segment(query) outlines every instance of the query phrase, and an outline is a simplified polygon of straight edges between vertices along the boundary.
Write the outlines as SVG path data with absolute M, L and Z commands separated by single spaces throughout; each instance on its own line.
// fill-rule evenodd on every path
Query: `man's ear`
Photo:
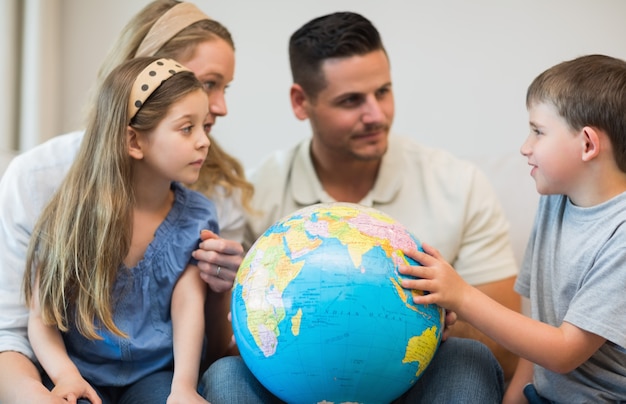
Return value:
M 128 126 L 127 129 L 126 135 L 128 151 L 129 156 L 135 159 L 139 160 L 143 159 L 143 152 L 141 147 L 141 143 L 139 137 L 140 135 L 132 127 Z
M 292 84 L 290 91 L 290 98 L 293 111 L 295 115 L 299 120 L 303 120 L 308 119 L 307 105 L 309 102 L 307 95 L 299 84 Z
M 608 138 L 606 136 L 602 136 L 596 129 L 592 127 L 586 126 L 581 130 L 582 152 L 582 157 L 581 155 L 583 161 L 591 161 L 599 155 L 601 148 L 601 141 L 608 141 Z

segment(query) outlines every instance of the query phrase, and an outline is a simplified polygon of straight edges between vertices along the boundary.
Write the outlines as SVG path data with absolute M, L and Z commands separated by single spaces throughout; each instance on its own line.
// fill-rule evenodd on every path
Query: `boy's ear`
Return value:
M 581 130 L 582 150 L 582 161 L 589 161 L 597 157 L 600 152 L 601 146 L 601 140 L 609 139 L 605 137 L 601 137 L 599 132 L 594 128 L 587 126 Z
M 135 159 L 139 160 L 143 159 L 143 152 L 141 148 L 141 143 L 139 139 L 139 135 L 132 127 L 128 126 L 127 129 L 126 135 L 128 151 L 129 156 Z
M 300 120 L 304 120 L 308 118 L 307 108 L 308 98 L 306 94 L 302 88 L 299 84 L 292 84 L 290 91 L 290 98 L 293 111 L 296 117 Z

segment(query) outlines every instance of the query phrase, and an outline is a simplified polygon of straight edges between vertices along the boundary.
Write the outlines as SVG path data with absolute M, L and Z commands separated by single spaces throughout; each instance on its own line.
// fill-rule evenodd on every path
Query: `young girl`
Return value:
M 207 135 L 209 110 L 209 98 L 193 73 L 171 59 L 136 58 L 113 70 L 102 85 L 77 156 L 67 176 L 37 222 L 29 247 L 23 290 L 30 308 L 28 335 L 36 355 L 54 386 L 53 393 L 70 401 L 84 396 L 93 403 L 110 402 L 158 402 L 206 403 L 196 392 L 204 328 L 204 300 L 207 289 L 190 254 L 197 248 L 201 229 L 218 230 L 214 205 L 205 197 L 180 185 L 196 182 L 211 145 Z

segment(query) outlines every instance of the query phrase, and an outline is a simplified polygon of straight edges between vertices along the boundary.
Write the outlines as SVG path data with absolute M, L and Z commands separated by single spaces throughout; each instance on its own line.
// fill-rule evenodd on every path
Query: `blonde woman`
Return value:
M 26 335 L 28 311 L 20 291 L 20 283 L 24 273 L 27 247 L 36 219 L 63 179 L 74 159 L 84 132 L 77 131 L 51 140 L 15 158 L 5 172 L 0 182 L 0 311 L 0 403 L 29 402 L 66 402 L 51 395 L 41 382 L 40 373 L 34 362 L 35 358 Z M 171 0 L 158 0 L 150 3 L 130 20 L 115 42 L 100 71 L 98 83 L 117 65 L 136 56 L 153 56 L 174 58 L 186 66 L 199 78 L 210 97 L 207 125 L 212 126 L 217 118 L 227 114 L 224 92 L 234 75 L 234 45 L 229 31 L 222 25 L 209 17 L 191 3 Z M 207 341 L 203 367 L 227 353 L 232 333 L 227 317 L 230 299 L 230 289 L 242 257 L 241 243 L 244 225 L 244 212 L 252 193 L 252 188 L 245 178 L 240 164 L 210 139 L 212 144 L 205 164 L 201 170 L 200 178 L 192 187 L 210 197 L 215 202 L 220 230 L 219 237 L 211 232 L 206 232 L 206 239 L 194 253 L 203 280 L 210 286 L 206 301 L 206 333 Z

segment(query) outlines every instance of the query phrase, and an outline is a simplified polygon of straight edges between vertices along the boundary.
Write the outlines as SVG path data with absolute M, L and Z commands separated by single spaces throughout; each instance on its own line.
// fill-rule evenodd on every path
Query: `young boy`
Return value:
M 462 318 L 522 358 L 505 395 L 504 402 L 626 402 L 626 214 L 626 62 L 603 55 L 588 55 L 556 65 L 538 76 L 529 87 L 526 101 L 532 130 L 520 151 L 526 157 L 541 197 L 533 231 L 528 244 L 523 265 L 516 284 L 519 293 L 530 298 L 533 320 L 504 308 L 465 282 L 432 246 L 424 245 L 425 253 L 407 252 L 424 266 L 400 267 L 400 273 L 421 278 L 404 281 L 403 287 L 430 291 L 427 295 L 414 297 L 417 303 L 436 303 L 455 312 Z

